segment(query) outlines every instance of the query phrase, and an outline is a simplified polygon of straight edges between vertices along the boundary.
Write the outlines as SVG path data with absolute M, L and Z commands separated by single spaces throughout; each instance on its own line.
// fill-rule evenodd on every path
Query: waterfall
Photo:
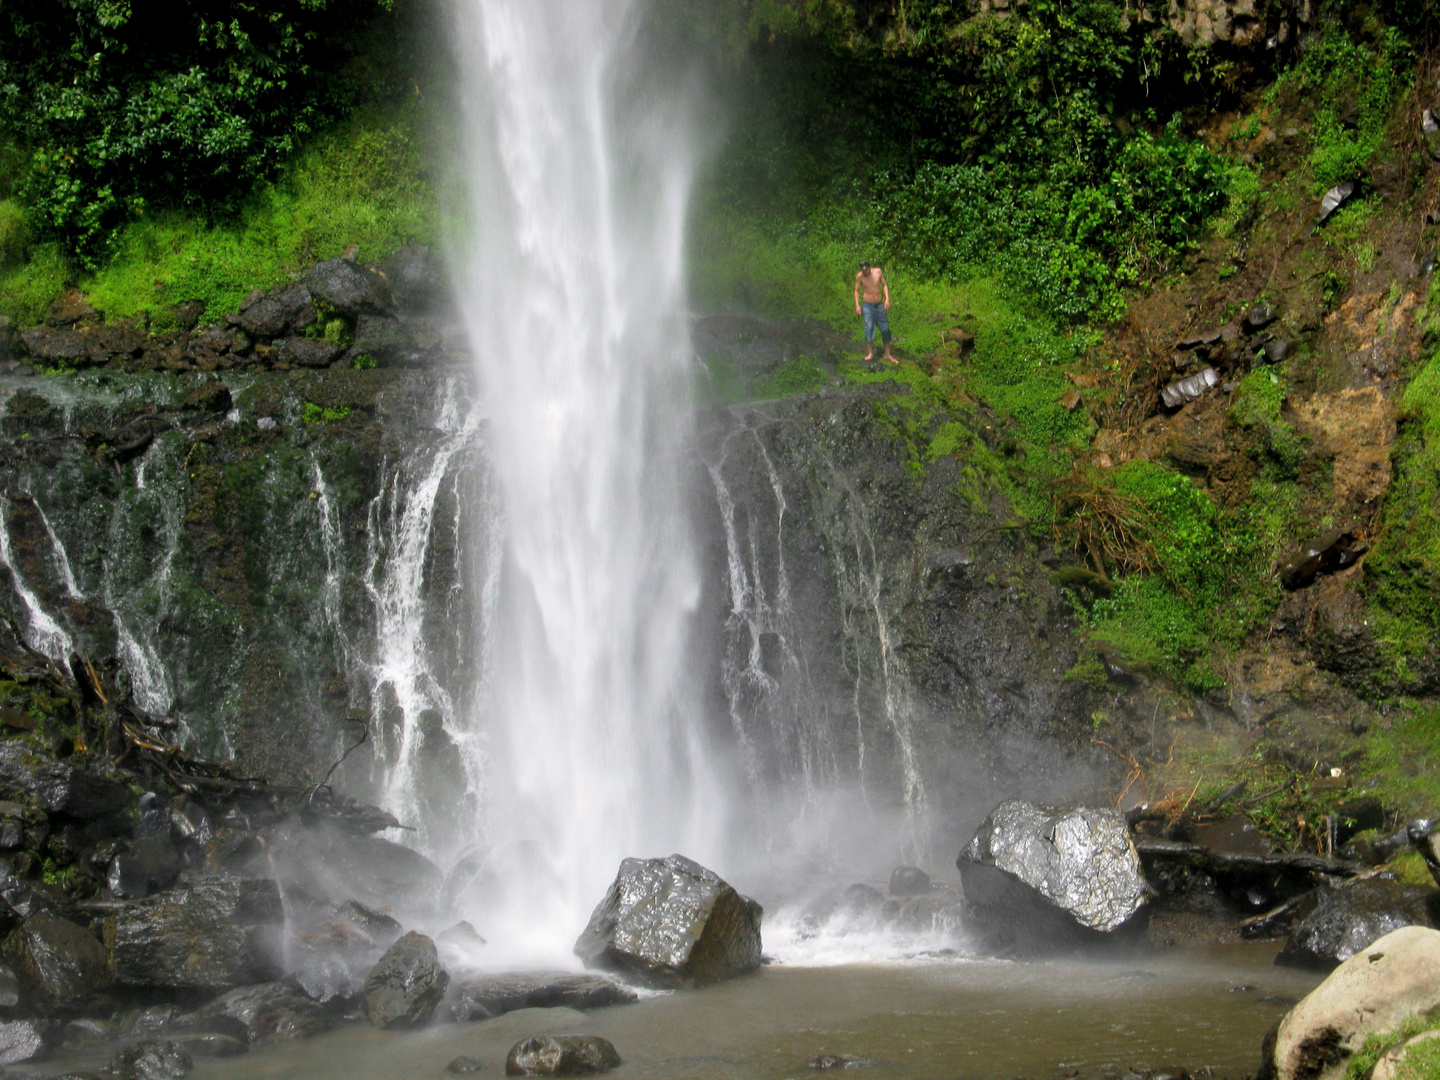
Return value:
M 476 362 L 506 526 L 504 582 L 496 628 L 491 715 L 482 720 L 491 747 L 484 808 L 494 874 L 525 885 L 482 917 L 487 938 L 525 956 L 563 958 L 623 857 L 684 853 L 714 860 L 726 806 L 706 742 L 685 645 L 701 584 L 681 498 L 680 457 L 686 434 L 689 350 L 683 311 L 683 230 L 695 159 L 685 94 L 656 70 L 658 55 L 643 42 L 644 4 L 627 0 L 462 0 L 457 13 L 472 240 L 457 260 L 457 280 Z

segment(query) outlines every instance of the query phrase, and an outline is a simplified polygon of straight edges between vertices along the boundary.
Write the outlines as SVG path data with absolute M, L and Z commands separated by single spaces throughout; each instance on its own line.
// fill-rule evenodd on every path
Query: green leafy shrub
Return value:
M 1309 160 L 1317 192 L 1363 175 L 1385 140 L 1385 130 L 1397 97 L 1409 84 L 1414 48 L 1396 25 L 1380 28 L 1372 41 L 1361 39 L 1332 18 L 1323 25 L 1321 33 L 1303 49 L 1297 62 L 1276 81 L 1269 93 L 1272 102 L 1286 88 L 1317 101 L 1311 128 L 1312 149 Z
M 30 150 L 21 189 L 37 230 L 92 267 L 100 263 L 117 228 L 154 205 L 215 209 L 234 205 L 258 179 L 267 178 L 312 134 L 354 100 L 355 86 L 342 75 L 364 32 L 391 0 L 265 0 L 241 5 L 223 0 L 167 0 L 136 9 L 130 0 L 14 0 L 0 8 L 0 135 Z

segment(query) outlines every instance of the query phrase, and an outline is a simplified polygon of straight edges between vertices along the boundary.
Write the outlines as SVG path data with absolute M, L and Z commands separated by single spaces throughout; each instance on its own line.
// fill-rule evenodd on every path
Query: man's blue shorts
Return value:
M 892 339 L 887 310 L 883 302 L 862 302 L 862 311 L 864 320 L 865 338 L 867 344 L 873 344 L 876 330 L 879 329 L 883 343 L 888 345 Z

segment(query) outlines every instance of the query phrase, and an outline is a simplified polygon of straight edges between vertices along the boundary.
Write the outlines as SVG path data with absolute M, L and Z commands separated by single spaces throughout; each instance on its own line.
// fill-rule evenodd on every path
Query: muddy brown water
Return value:
M 1320 977 L 1272 966 L 1275 947 L 1246 945 L 1175 951 L 1120 961 L 1020 963 L 958 960 L 919 960 L 824 967 L 769 966 L 749 978 L 694 991 L 650 996 L 633 1005 L 584 1014 L 565 1009 L 527 1010 L 486 1021 L 391 1034 L 355 1024 L 304 1042 L 256 1050 L 241 1058 L 197 1063 L 193 1080 L 441 1080 L 451 1059 L 465 1054 L 483 1061 L 481 1076 L 503 1075 L 505 1054 L 523 1036 L 540 1033 L 594 1033 L 611 1039 L 624 1060 L 616 1079 L 767 1080 L 842 1075 L 879 1080 L 985 1080 L 1116 1077 L 1131 1069 L 1179 1070 L 1210 1066 L 1216 1076 L 1238 1078 L 1254 1072 L 1263 1035 L 1288 1008 L 1288 1001 L 1312 990 Z M 857 1055 L 867 1064 L 835 1072 L 814 1073 L 805 1063 L 822 1053 Z

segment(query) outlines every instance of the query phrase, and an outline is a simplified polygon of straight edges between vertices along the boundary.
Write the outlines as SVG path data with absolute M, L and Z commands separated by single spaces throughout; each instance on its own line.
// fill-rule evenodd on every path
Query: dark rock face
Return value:
M 170 1040 L 156 1040 L 138 1043 L 119 1052 L 111 1063 L 110 1072 L 120 1080 L 180 1080 L 192 1071 L 194 1063 L 190 1053 L 180 1043 Z
M 177 988 L 222 989 L 259 982 L 279 976 L 282 968 L 281 938 L 284 916 L 278 889 L 273 881 L 216 877 L 135 903 L 107 920 L 105 935 L 117 980 L 121 985 Z
M 902 437 L 884 417 L 908 392 L 897 384 L 884 383 L 701 411 L 697 444 L 703 467 L 694 476 L 697 527 L 707 567 L 697 650 L 712 660 L 715 697 L 744 732 L 743 766 L 765 790 L 784 789 L 802 767 L 812 782 L 858 782 L 888 810 L 906 814 L 921 793 L 934 821 L 972 822 L 1021 787 L 1039 798 L 1062 798 L 1088 779 L 1088 766 L 1054 752 L 1055 743 L 1087 738 L 1090 689 L 1062 677 L 1077 661 L 1069 606 L 1039 545 L 1003 524 L 1008 505 L 955 457 L 908 463 Z M 842 359 L 847 343 L 825 343 L 765 322 L 725 318 L 699 320 L 694 339 L 697 352 L 720 363 L 730 355 L 768 376 L 795 354 Z M 969 836 L 956 830 L 942 839 L 957 848 Z M 975 492 L 957 499 L 957 487 Z
M 613 1045 L 607 1040 L 598 1036 L 572 1035 L 568 1036 L 532 1036 L 516 1044 L 507 1055 L 506 1075 L 581 1075 L 597 1073 L 619 1066 L 622 1062 Z
M 267 857 L 280 876 L 312 895 L 351 899 L 365 906 L 390 907 L 407 913 L 431 908 L 445 879 L 443 873 L 429 860 L 412 849 L 385 839 L 336 826 L 304 826 L 296 822 L 273 837 Z
M 141 899 L 174 883 L 180 868 L 180 854 L 167 835 L 143 836 L 132 843 L 130 851 L 118 853 L 111 864 L 107 876 L 107 883 L 115 897 L 122 899 Z
M 29 1019 L 0 1022 L 0 1066 L 6 1066 L 33 1059 L 42 1055 L 50 1044 L 52 1029 L 45 1021 Z
M 931 879 L 925 872 L 915 867 L 897 867 L 891 873 L 888 886 L 888 890 L 891 896 L 914 896 L 926 894 L 931 891 Z
M 22 742 L 0 742 L 0 787 L 28 796 L 38 806 L 47 811 L 84 819 L 114 814 L 124 810 L 131 802 L 130 793 L 121 785 L 111 780 L 73 767 L 66 763 L 42 757 Z
M 761 905 L 741 895 L 711 871 L 677 854 L 664 859 L 626 859 L 605 898 L 600 902 L 574 949 L 587 966 L 616 971 L 655 987 L 693 986 L 729 978 L 757 969 L 761 952 Z
M 48 1015 L 89 1003 L 110 986 L 111 978 L 104 949 L 90 932 L 79 926 L 48 914 L 40 913 L 27 918 L 4 940 L 3 951 L 6 961 L 14 967 L 25 1002 L 38 1013 Z
M 315 264 L 305 281 L 314 299 L 351 318 L 362 314 L 380 314 L 389 311 L 392 305 L 391 293 L 385 278 L 352 261 L 339 258 Z
M 1433 928 L 1440 926 L 1440 893 L 1382 878 L 1370 878 L 1352 882 L 1338 889 L 1322 888 L 1315 910 L 1298 924 L 1275 962 L 1281 965 L 1329 971 L 1393 930 L 1412 925 Z
M 459 1022 L 489 1019 L 518 1009 L 566 1007 L 585 1010 L 638 1001 L 636 993 L 601 976 L 564 973 L 499 975 L 466 980 L 452 993 L 451 1016 Z
M 305 287 L 296 285 L 279 291 L 273 295 L 263 296 L 244 308 L 234 321 L 246 334 L 256 338 L 273 339 L 315 323 L 315 313 L 311 303 L 311 294 Z
M 366 1016 L 373 1025 L 382 1028 L 417 1027 L 429 1021 L 449 985 L 449 974 L 440 967 L 434 943 L 423 935 L 411 932 L 398 940 L 381 958 L 366 980 L 364 998 Z
M 448 296 L 441 261 L 429 252 L 427 248 L 417 245 L 407 245 L 397 251 L 381 265 L 380 270 L 386 280 L 395 303 L 399 307 L 420 312 L 430 311 L 444 304 Z
M 999 805 L 984 821 L 958 859 L 967 906 L 981 922 L 999 930 L 1005 945 L 1025 950 L 1027 941 L 1040 948 L 1050 939 L 1079 941 L 1115 932 L 1136 918 L 1145 906 L 1147 891 L 1140 863 L 1123 816 L 1114 810 L 1087 808 L 1050 808 L 1012 799 Z
M 328 367 L 340 352 L 339 346 L 329 341 L 293 337 L 281 340 L 277 346 L 277 358 L 280 362 L 300 367 L 319 368 Z

